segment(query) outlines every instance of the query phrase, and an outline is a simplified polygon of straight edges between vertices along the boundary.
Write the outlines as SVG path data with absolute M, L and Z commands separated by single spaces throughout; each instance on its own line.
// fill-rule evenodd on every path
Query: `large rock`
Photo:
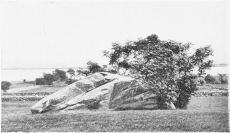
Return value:
M 114 86 L 114 87 L 113 91 L 111 95 L 109 107 L 116 110 L 136 109 L 157 109 L 157 103 L 156 96 L 148 86 L 140 84 L 135 80 L 130 81 L 132 82 L 124 82 L 124 81 L 116 83 Z
M 111 74 L 106 72 L 100 72 L 102 73 L 97 73 L 87 77 L 84 79 L 76 82 L 62 89 L 43 99 L 34 105 L 31 109 L 33 113 L 40 113 L 52 110 L 68 110 L 89 109 L 110 109 L 115 110 L 138 109 L 157 109 L 157 101 L 155 93 L 146 85 L 141 84 L 133 78 L 120 76 L 115 74 Z M 173 103 L 168 103 L 168 109 L 175 109 Z
M 134 79 L 127 77 L 118 77 L 118 78 L 112 81 L 97 88 L 87 93 L 84 93 L 79 95 L 64 103 L 59 105 L 57 108 L 57 110 L 66 109 L 64 110 L 69 110 L 86 108 L 90 108 L 94 109 L 99 108 L 109 108 L 109 104 L 112 98 L 111 99 L 111 94 L 115 93 L 114 92 L 114 85 L 126 82 L 126 84 L 130 84 Z
M 40 113 L 45 112 L 50 110 L 54 110 L 62 104 L 67 102 L 73 98 L 79 95 L 82 95 L 93 90 L 94 89 L 98 87 L 114 80 L 119 77 L 120 77 L 119 75 L 107 73 L 106 72 L 102 72 L 100 73 L 96 73 L 87 77 L 84 79 L 76 82 L 70 85 L 69 85 L 62 89 L 44 98 L 37 103 L 31 107 L 31 112 L 34 113 Z

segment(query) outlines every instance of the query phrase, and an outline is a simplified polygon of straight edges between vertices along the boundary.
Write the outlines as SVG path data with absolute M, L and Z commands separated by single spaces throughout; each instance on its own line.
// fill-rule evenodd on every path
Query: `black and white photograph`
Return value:
M 1 53 L 1 132 L 229 132 L 229 90 L 228 83 L 229 79 L 230 33 L 230 0 L 185 0 L 159 1 L 153 0 L 41 0 L 1 0 L 1 27 L 0 31 Z

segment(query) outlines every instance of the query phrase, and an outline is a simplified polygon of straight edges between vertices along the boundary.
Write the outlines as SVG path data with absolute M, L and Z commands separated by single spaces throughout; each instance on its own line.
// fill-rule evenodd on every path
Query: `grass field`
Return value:
M 33 93 L 42 92 L 46 92 L 50 93 L 51 92 L 55 92 L 65 87 L 66 86 L 68 85 L 64 83 L 66 82 L 60 82 L 58 83 L 53 84 L 55 85 L 45 86 L 38 86 L 37 88 L 27 89 L 20 91 L 18 92 L 21 93 Z M 21 88 L 32 87 L 36 87 L 33 82 L 33 81 L 22 83 L 24 82 L 14 81 L 10 83 L 12 83 L 12 87 L 11 85 L 10 90 L 21 89 Z
M 10 86 L 11 89 L 16 88 L 26 87 L 30 86 L 34 86 L 34 83 L 32 81 L 28 82 L 24 82 L 26 83 L 19 81 L 13 81 L 9 82 L 13 85 Z
M 50 86 L 41 86 L 41 87 L 33 89 L 22 91 L 19 92 L 24 93 L 30 93 L 45 92 L 55 92 L 65 87 L 63 86 L 54 87 Z
M 1 128 L 2 132 L 14 132 L 18 131 L 29 132 L 59 132 L 57 131 L 66 132 L 64 131 L 72 132 L 83 131 L 87 132 L 106 131 L 112 132 L 117 131 L 121 132 L 132 131 L 175 131 L 173 132 L 182 131 L 190 131 L 194 132 L 199 131 L 225 132 L 229 131 L 229 126 L 228 101 L 228 96 L 215 96 L 211 97 L 193 97 L 189 105 L 187 110 L 162 110 L 120 111 L 82 111 L 60 112 L 53 113 L 39 114 L 32 115 L 30 112 L 30 107 L 36 102 L 2 102 L 2 124 Z
M 199 90 L 211 90 L 221 88 L 223 90 L 228 90 L 228 84 L 209 84 L 211 85 L 205 84 L 207 85 L 199 86 L 198 85 Z M 214 87 L 211 87 L 212 86 Z

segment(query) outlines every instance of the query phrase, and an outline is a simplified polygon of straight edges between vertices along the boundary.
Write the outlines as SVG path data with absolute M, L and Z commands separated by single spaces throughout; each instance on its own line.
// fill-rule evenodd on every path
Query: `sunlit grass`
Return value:
M 187 110 L 157 110 L 149 111 L 151 110 L 131 111 L 82 111 L 60 112 L 41 114 L 32 115 L 30 112 L 30 107 L 36 102 L 6 102 L 2 104 L 2 131 L 7 132 L 14 132 L 18 131 L 29 132 L 40 132 L 51 131 L 55 132 L 60 131 L 64 132 L 66 131 L 70 132 L 77 131 L 93 132 L 100 131 L 110 131 L 108 132 L 118 131 L 122 132 L 129 131 L 194 131 L 215 131 L 219 132 L 224 131 L 229 131 L 228 122 L 228 110 L 227 97 L 221 96 L 223 97 L 203 97 L 193 98 Z

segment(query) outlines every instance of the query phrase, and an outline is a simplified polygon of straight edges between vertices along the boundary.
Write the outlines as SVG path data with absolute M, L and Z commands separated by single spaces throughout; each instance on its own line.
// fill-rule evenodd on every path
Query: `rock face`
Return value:
M 34 105 L 31 108 L 32 113 L 40 113 L 45 112 L 51 110 L 55 110 L 61 105 L 64 103 L 65 103 L 76 97 L 76 96 L 86 94 L 86 93 L 91 91 L 98 87 L 114 80 L 120 76 L 118 75 L 106 73 L 96 73 L 92 75 L 91 75 L 84 79 L 76 82 L 72 84 L 67 86 L 60 90 L 44 98 Z
M 89 76 L 82 80 L 76 82 L 48 96 L 44 98 L 37 103 L 31 107 L 31 113 L 41 113 L 49 111 L 66 110 L 91 109 L 110 109 L 115 110 L 138 109 L 157 109 L 157 103 L 156 96 L 147 86 L 139 84 L 135 79 L 127 77 L 123 77 L 118 75 L 105 72 L 100 72 Z

